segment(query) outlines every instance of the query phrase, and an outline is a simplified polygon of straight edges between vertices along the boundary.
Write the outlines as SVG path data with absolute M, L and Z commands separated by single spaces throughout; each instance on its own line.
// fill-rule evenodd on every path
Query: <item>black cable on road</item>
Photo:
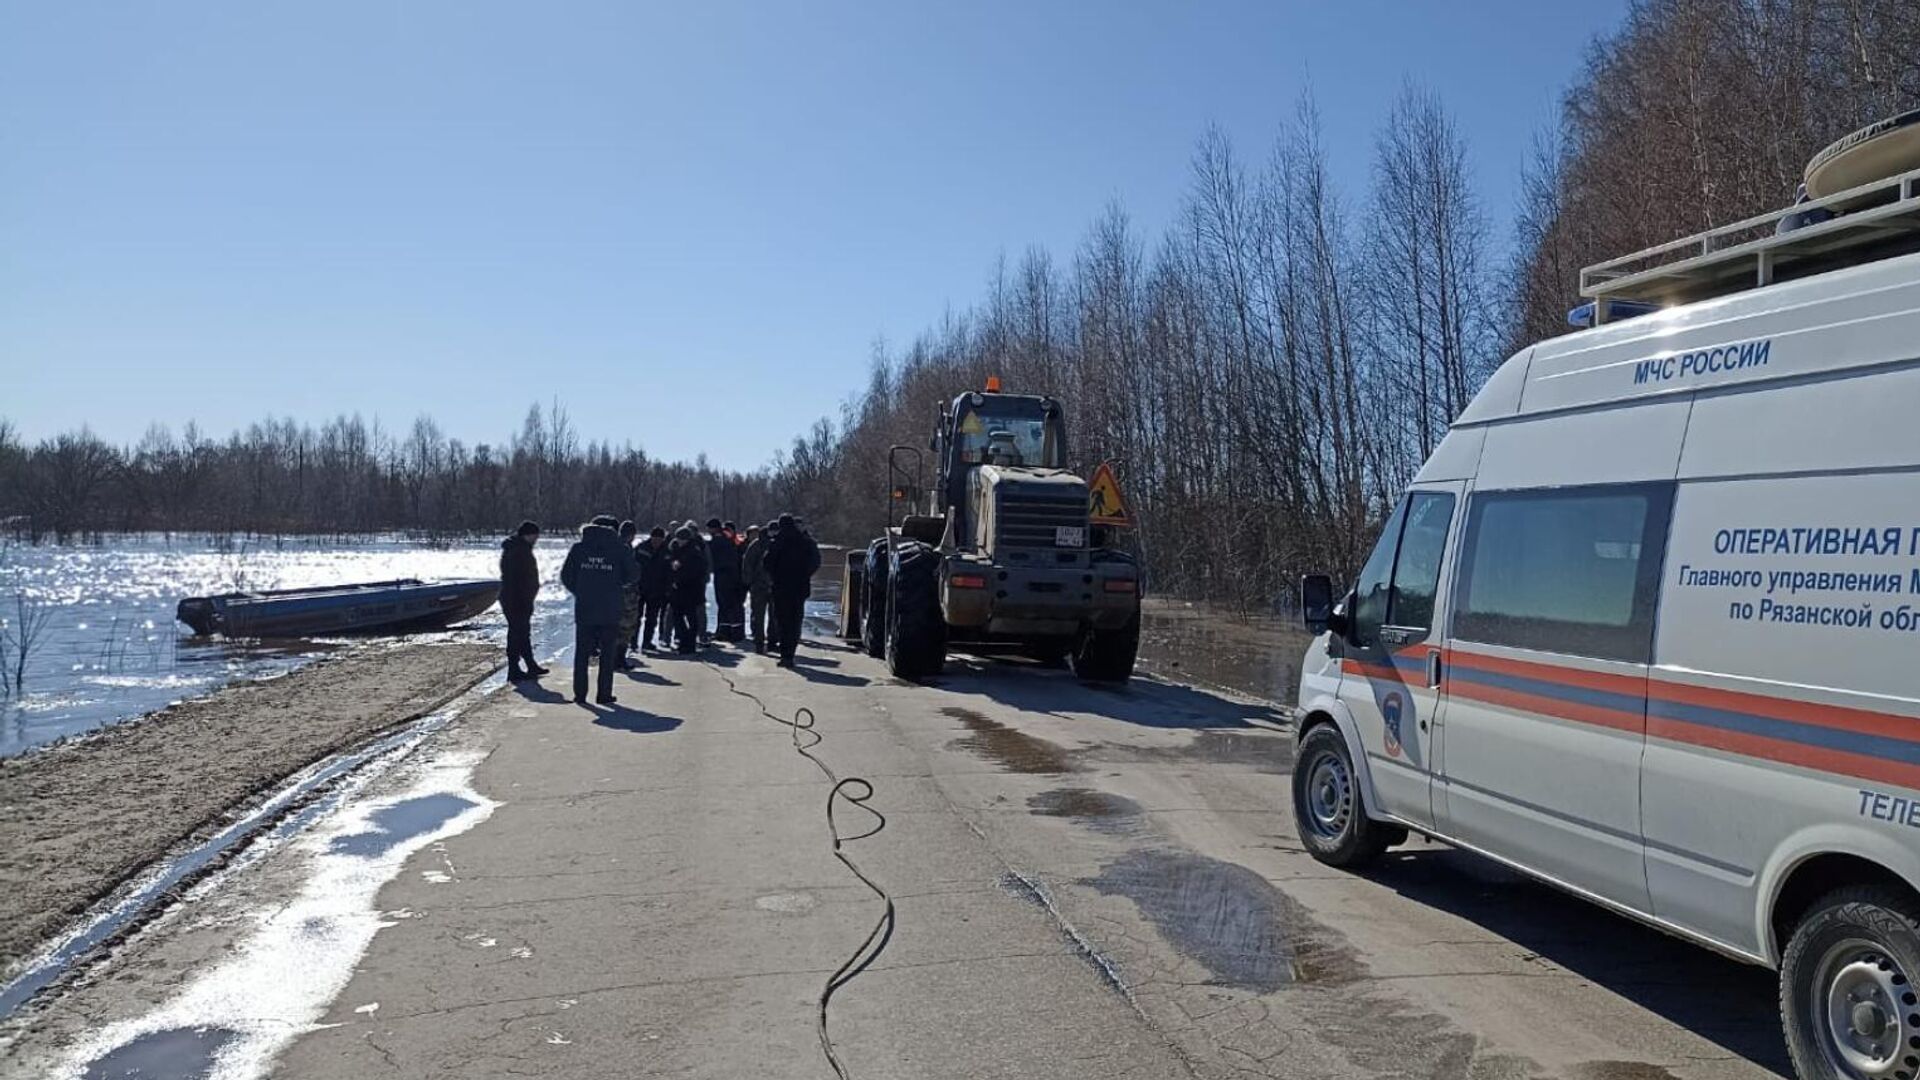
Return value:
M 836 1053 L 828 1028 L 828 1007 L 834 992 L 866 970 L 886 948 L 895 927 L 896 913 L 893 897 L 858 866 L 845 850 L 846 844 L 873 836 L 886 827 L 886 816 L 869 804 L 875 793 L 872 782 L 858 776 L 840 777 L 827 762 L 811 751 L 825 740 L 815 728 L 816 716 L 809 708 L 799 707 L 790 721 L 772 712 L 762 698 L 738 685 L 722 666 L 703 661 L 724 681 L 731 693 L 752 700 L 762 717 L 789 728 L 794 750 L 814 764 L 833 785 L 827 798 L 826 815 L 834 857 L 884 903 L 883 913 L 852 955 L 829 976 L 817 998 L 817 1032 L 826 1061 L 840 1080 L 851 1080 L 851 1074 Z M 874 818 L 874 826 L 862 832 L 842 835 L 835 809 L 844 801 Z

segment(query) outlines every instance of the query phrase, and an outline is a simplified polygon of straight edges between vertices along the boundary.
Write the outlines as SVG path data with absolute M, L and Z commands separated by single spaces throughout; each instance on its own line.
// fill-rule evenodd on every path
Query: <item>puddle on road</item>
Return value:
M 1294 745 L 1290 736 L 1283 733 L 1254 733 L 1247 731 L 1204 730 L 1199 732 L 1185 745 L 1174 747 L 1149 747 L 1104 745 L 1088 752 L 1091 759 L 1103 762 L 1172 765 L 1201 764 L 1250 766 L 1260 771 L 1281 775 L 1290 775 L 1294 761 Z
M 336 837 L 328 847 L 332 853 L 374 858 L 384 854 L 400 843 L 436 830 L 453 818 L 478 804 L 458 795 L 442 793 L 407 799 L 375 811 L 370 817 L 371 828 L 367 831 Z
M 1216 764 L 1250 765 L 1264 771 L 1285 775 L 1291 772 L 1294 759 L 1294 743 L 1289 736 L 1276 734 L 1258 735 L 1218 731 L 1202 731 L 1187 746 L 1172 752 L 1184 760 Z
M 130 1041 L 89 1064 L 81 1080 L 202 1080 L 212 1072 L 216 1055 L 237 1036 L 237 1032 L 217 1027 L 175 1028 L 153 1032 Z
M 1058 774 L 1075 771 L 1066 750 L 1055 743 L 1026 734 L 993 720 L 974 710 L 950 705 L 939 710 L 943 715 L 959 720 L 972 734 L 955 740 L 951 745 L 993 760 L 1009 772 L 1031 774 Z
M 1138 803 L 1125 797 L 1082 787 L 1054 789 L 1031 796 L 1027 801 L 1029 811 L 1038 815 L 1070 818 L 1097 831 L 1111 833 L 1130 833 L 1139 828 L 1143 810 Z
M 1571 1080 L 1677 1080 L 1676 1075 L 1665 1066 L 1642 1062 L 1609 1060 L 1582 1063 L 1573 1067 L 1567 1074 Z
M 1126 897 L 1172 946 L 1207 970 L 1216 984 L 1266 993 L 1300 982 L 1343 983 L 1359 978 L 1359 964 L 1345 943 L 1329 943 L 1330 934 L 1310 918 L 1301 906 L 1251 870 L 1234 864 L 1186 852 L 1141 850 L 1109 864 L 1098 877 L 1083 882 L 1101 894 Z

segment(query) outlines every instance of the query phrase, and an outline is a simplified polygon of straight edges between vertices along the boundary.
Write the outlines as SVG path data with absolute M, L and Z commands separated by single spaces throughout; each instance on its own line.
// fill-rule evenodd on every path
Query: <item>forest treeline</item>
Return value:
M 1912 0 L 1639 0 L 1613 34 L 1596 40 L 1525 162 L 1479 161 L 1441 99 L 1408 83 L 1374 132 L 1370 183 L 1348 191 L 1335 184 L 1311 98 L 1279 118 L 1272 142 L 1246 151 L 1216 129 L 1199 133 L 1187 196 L 1163 234 L 1144 236 L 1119 204 L 1099 208 L 1074 251 L 1031 250 L 990 267 L 981 296 L 908 342 L 876 345 L 864 385 L 755 474 L 652 460 L 640 448 L 583 442 L 559 408 L 531 409 L 522 430 L 496 444 L 463 445 L 424 416 L 402 432 L 348 416 L 316 427 L 273 419 L 221 438 L 157 428 L 136 446 L 114 447 L 83 431 L 24 445 L 0 422 L 0 515 L 45 536 L 132 529 L 327 533 L 497 530 L 525 515 L 567 524 L 604 509 L 648 520 L 714 513 L 747 522 L 790 507 L 809 517 L 822 539 L 861 543 L 883 525 L 889 445 L 926 446 L 942 402 L 996 374 L 1010 391 L 1052 394 L 1066 404 L 1073 466 L 1113 461 L 1140 524 L 1136 534 L 1156 591 L 1262 607 L 1306 569 L 1352 574 L 1396 495 L 1487 375 L 1521 344 L 1563 332 L 1582 266 L 1787 204 L 1809 155 L 1836 137 L 1920 102 L 1920 4 Z M 1522 178 L 1513 221 L 1492 221 L 1475 178 L 1510 170 Z
M 1789 204 L 1807 158 L 1823 145 L 1871 121 L 1920 105 L 1920 4 L 1910 0 L 1641 0 L 1612 35 L 1595 41 L 1564 95 L 1558 123 L 1541 132 L 1527 162 L 1471 161 L 1469 141 L 1434 94 L 1409 84 L 1375 131 L 1369 187 L 1341 191 L 1330 176 L 1313 101 L 1300 102 L 1271 144 L 1245 153 L 1216 130 L 1200 136 L 1185 202 L 1164 235 L 1143 237 L 1118 205 L 1100 211 L 1076 249 L 1061 256 L 1037 248 L 991 269 L 982 297 L 901 346 L 876 348 L 866 388 L 792 444 L 781 475 L 830 534 L 850 539 L 876 534 L 884 511 L 886 447 L 927 444 L 940 403 L 999 374 L 1010 391 L 1054 394 L 1066 404 L 1076 468 L 1112 460 L 1135 511 L 1152 583 L 1159 591 L 1262 607 L 1307 569 L 1351 575 L 1400 489 L 1489 372 L 1524 343 L 1566 332 L 1582 266 Z M 1520 206 L 1512 223 L 1491 222 L 1474 177 L 1509 168 L 1522 175 Z
M 119 448 L 82 429 L 27 445 L 0 419 L 0 517 L 9 532 L 31 540 L 67 540 L 112 532 L 157 531 L 227 534 L 354 535 L 394 530 L 435 537 L 505 530 L 529 516 L 552 530 L 573 527 L 598 512 L 633 517 L 647 525 L 714 515 L 749 523 L 778 513 L 771 474 L 717 470 L 701 459 L 691 464 L 657 461 L 631 445 L 584 441 L 560 404 L 531 406 L 520 429 L 498 443 L 464 444 L 424 414 L 399 433 L 354 414 L 316 426 L 272 418 L 216 440 L 189 423 L 179 432 L 156 424 L 137 445 Z

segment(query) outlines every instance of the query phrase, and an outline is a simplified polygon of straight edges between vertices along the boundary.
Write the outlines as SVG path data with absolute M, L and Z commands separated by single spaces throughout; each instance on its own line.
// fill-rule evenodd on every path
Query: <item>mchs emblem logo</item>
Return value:
M 1388 756 L 1397 758 L 1402 754 L 1401 727 L 1404 704 L 1402 695 L 1397 692 L 1388 692 L 1381 703 L 1381 711 L 1384 723 L 1384 746 Z

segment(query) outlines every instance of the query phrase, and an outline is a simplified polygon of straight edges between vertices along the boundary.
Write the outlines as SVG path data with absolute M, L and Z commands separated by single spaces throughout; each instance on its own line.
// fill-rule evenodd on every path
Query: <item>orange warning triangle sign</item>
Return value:
M 1089 518 L 1092 523 L 1117 526 L 1130 526 L 1133 521 L 1110 464 L 1102 462 L 1097 468 L 1089 485 Z

